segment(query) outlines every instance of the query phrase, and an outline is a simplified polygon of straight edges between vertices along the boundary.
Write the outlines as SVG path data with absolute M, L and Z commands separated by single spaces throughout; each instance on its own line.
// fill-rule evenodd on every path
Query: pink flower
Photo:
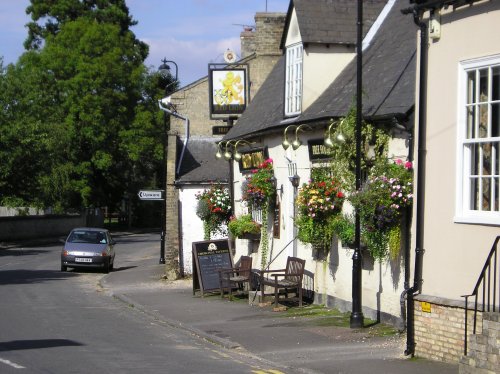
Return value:
M 406 163 L 405 161 L 404 167 L 409 170 L 410 168 L 411 170 L 413 166 L 411 161 L 407 161 Z
M 404 162 L 400 159 L 396 159 L 398 160 L 395 160 L 395 163 L 398 165 L 402 165 L 403 163 Z

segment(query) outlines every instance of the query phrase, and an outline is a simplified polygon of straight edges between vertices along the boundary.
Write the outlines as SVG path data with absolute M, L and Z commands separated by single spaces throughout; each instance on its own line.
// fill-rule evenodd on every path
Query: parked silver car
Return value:
M 114 246 L 115 242 L 108 230 L 100 228 L 85 228 L 76 228 L 72 230 L 65 241 L 61 254 L 61 271 L 66 271 L 68 267 L 76 268 L 79 267 L 93 267 L 102 268 L 103 272 L 106 273 L 113 269 L 115 256 Z

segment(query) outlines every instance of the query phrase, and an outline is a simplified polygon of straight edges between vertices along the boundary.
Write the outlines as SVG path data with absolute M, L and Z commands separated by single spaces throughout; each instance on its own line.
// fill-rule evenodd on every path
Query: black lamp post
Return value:
M 159 262 L 161 264 L 165 264 L 165 247 L 166 225 L 166 209 L 167 205 L 166 202 L 167 198 L 166 194 L 167 190 L 166 188 L 167 176 L 166 153 L 167 143 L 167 113 L 164 112 L 163 130 L 162 143 L 162 186 L 164 190 L 164 194 L 162 202 L 161 227 L 160 257 Z M 172 76 L 170 67 L 168 63 L 175 65 L 175 77 L 173 81 L 165 86 L 165 95 L 168 95 L 168 87 L 177 82 L 178 78 L 178 68 L 177 64 L 173 61 L 167 60 L 164 58 L 159 68 L 160 75 L 168 76 Z
M 353 260 L 352 279 L 352 312 L 350 318 L 350 328 L 359 328 L 363 327 L 362 298 L 362 257 L 360 247 L 360 230 L 360 221 L 359 208 L 355 208 L 355 247 L 352 259 Z M 357 104 L 356 119 L 356 190 L 359 191 L 361 187 L 361 137 L 362 115 L 362 8 L 363 10 L 362 0 L 358 0 L 357 5 L 357 78 L 356 103 Z

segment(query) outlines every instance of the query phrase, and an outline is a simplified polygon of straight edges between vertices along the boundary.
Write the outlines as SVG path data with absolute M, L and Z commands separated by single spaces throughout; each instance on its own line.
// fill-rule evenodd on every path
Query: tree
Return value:
M 63 24 L 83 18 L 96 21 L 100 23 L 106 23 L 118 25 L 122 34 L 130 33 L 130 27 L 136 25 L 137 21 L 133 20 L 126 5 L 125 0 L 31 0 L 31 4 L 26 8 L 26 13 L 31 15 L 32 21 L 27 24 L 28 28 L 28 36 L 24 44 L 26 49 L 40 49 L 43 45 L 43 43 L 50 35 L 55 36 L 60 30 Z M 138 41 L 138 45 L 142 50 L 143 60 L 147 57 L 147 44 Z M 38 23 L 38 21 L 44 21 L 44 24 Z
M 0 119 L 0 202 L 4 203 L 51 206 L 59 210 L 93 205 L 115 207 L 137 179 L 146 180 L 160 168 L 161 148 L 158 123 L 161 118 L 156 102 L 161 92 L 161 87 L 151 87 L 160 80 L 145 68 L 144 63 L 148 48 L 127 28 L 134 24 L 123 1 L 33 0 L 27 10 L 32 16 L 29 36 L 30 48 L 15 65 L 0 68 L 0 104 L 3 108 Z M 36 20 L 45 20 L 45 25 L 35 27 Z M 141 167 L 147 157 L 151 166 Z
M 135 196 L 138 189 L 146 187 L 160 188 L 164 165 L 162 164 L 163 114 L 158 108 L 158 99 L 165 95 L 165 86 L 174 91 L 176 85 L 171 76 L 163 76 L 146 68 L 143 63 L 149 49 L 128 28 L 135 23 L 130 16 L 123 0 L 32 0 L 27 11 L 33 18 L 27 41 L 28 49 L 16 63 L 5 67 L 0 63 L 0 168 L 0 203 L 9 205 L 50 206 L 59 211 L 87 206 L 108 206 L 112 211 L 126 195 Z

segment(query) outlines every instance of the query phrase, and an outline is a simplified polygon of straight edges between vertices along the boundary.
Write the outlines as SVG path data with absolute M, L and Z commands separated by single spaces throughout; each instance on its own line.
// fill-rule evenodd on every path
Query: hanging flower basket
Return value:
M 242 185 L 242 199 L 252 211 L 258 210 L 262 210 L 262 215 L 260 239 L 261 261 L 261 269 L 265 268 L 267 264 L 267 255 L 269 243 L 268 240 L 268 212 L 272 198 L 276 195 L 276 188 L 273 180 L 274 178 L 273 163 L 272 159 L 267 159 L 256 169 L 248 176 Z
M 318 169 L 313 172 L 312 178 L 308 183 L 304 183 L 300 189 L 296 200 L 298 212 L 298 216 L 295 223 L 298 229 L 298 237 L 302 242 L 312 244 L 316 249 L 321 248 L 327 251 L 330 247 L 334 233 L 335 224 L 341 212 L 345 197 L 340 183 L 335 179 L 324 169 Z
M 228 229 L 231 235 L 238 238 L 242 239 L 246 239 L 255 240 L 260 239 L 261 225 L 253 220 L 251 215 L 247 214 L 237 218 L 233 216 L 230 220 L 228 224 Z
M 231 200 L 228 189 L 219 184 L 215 184 L 201 193 L 197 194 L 196 197 L 198 201 L 196 213 L 204 223 L 204 236 L 205 240 L 210 240 L 212 235 L 219 233 L 219 234 L 224 235 L 227 233 L 226 226 L 231 215 Z
M 374 170 L 372 174 L 361 190 L 350 197 L 351 202 L 359 211 L 362 229 L 362 240 L 374 258 L 380 260 L 390 257 L 395 258 L 399 253 L 401 238 L 401 226 L 403 217 L 408 213 L 413 201 L 411 162 L 404 162 L 396 159 L 396 162 Z

